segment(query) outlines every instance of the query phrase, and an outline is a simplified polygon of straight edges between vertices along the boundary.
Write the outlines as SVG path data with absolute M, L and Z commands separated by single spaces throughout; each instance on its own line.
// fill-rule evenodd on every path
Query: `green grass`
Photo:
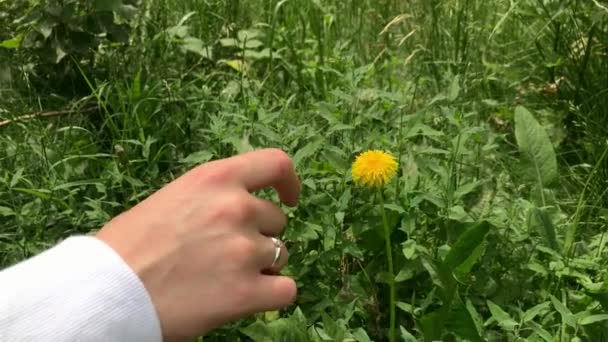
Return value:
M 304 185 L 300 207 L 288 212 L 290 219 L 284 238 L 290 249 L 290 264 L 284 272 L 296 278 L 300 290 L 296 306 L 280 312 L 280 316 L 262 315 L 221 328 L 203 340 L 344 341 L 387 341 L 389 322 L 389 291 L 382 215 L 372 191 L 353 186 L 349 168 L 357 153 L 373 148 L 387 150 L 400 158 L 399 174 L 384 194 L 395 271 L 397 340 L 490 341 L 601 341 L 606 339 L 608 294 L 604 232 L 608 223 L 608 167 L 605 128 L 608 123 L 608 42 L 607 11 L 600 2 L 521 0 L 342 1 L 266 0 L 152 0 L 140 5 L 131 19 L 128 43 L 103 41 L 95 50 L 78 51 L 78 41 L 64 48 L 69 54 L 56 65 L 47 59 L 57 52 L 51 45 L 31 50 L 23 39 L 20 48 L 0 48 L 0 122 L 30 113 L 64 111 L 61 115 L 16 121 L 0 127 L 0 265 L 8 265 L 33 255 L 68 236 L 92 232 L 196 164 L 256 148 L 279 147 L 291 153 Z M 32 5 L 20 2 L 0 2 L 0 42 L 33 32 L 37 23 L 14 21 Z M 520 104 L 533 114 L 523 119 L 514 113 Z M 85 1 L 67 1 L 92 11 Z M 57 25 L 54 38 L 65 39 Z M 261 195 L 276 198 L 270 191 Z

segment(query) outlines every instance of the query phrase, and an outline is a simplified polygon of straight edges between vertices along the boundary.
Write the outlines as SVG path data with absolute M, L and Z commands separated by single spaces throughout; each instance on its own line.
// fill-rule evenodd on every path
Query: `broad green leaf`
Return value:
M 309 143 L 302 148 L 297 151 L 293 157 L 293 162 L 296 167 L 300 166 L 300 163 L 307 158 L 311 157 L 317 153 L 321 148 L 324 142 L 324 139 L 319 139 L 314 142 Z
M 608 320 L 608 314 L 598 314 L 596 315 L 591 315 L 580 319 L 579 322 L 580 325 L 587 325 L 603 321 Z
M 404 214 L 405 212 L 405 210 L 401 206 L 394 204 L 389 203 L 384 205 L 385 209 L 387 209 L 395 212 L 399 214 Z
M 1 42 L 0 43 L 0 47 L 8 49 L 18 49 L 21 45 L 22 37 L 19 35 L 9 39 L 5 40 Z
M 208 151 L 198 151 L 200 152 L 195 152 L 180 160 L 179 162 L 185 164 L 192 165 L 196 165 L 201 164 L 207 162 L 213 158 L 213 153 L 212 153 Z
M 605 284 L 601 283 L 590 283 L 582 282 L 582 284 L 585 288 L 585 293 L 592 298 L 600 303 L 604 310 L 608 312 L 608 289 Z
M 576 318 L 575 317 L 569 309 L 559 300 L 555 297 L 551 295 L 550 297 L 554 307 L 560 313 L 563 322 L 573 328 L 576 328 L 577 324 Z
M 270 54 L 270 49 L 266 48 L 260 51 L 254 50 L 245 50 L 243 54 L 245 59 L 259 60 L 261 59 L 270 58 L 271 52 Z M 275 56 L 276 58 L 276 53 Z
M 477 332 L 479 335 L 483 335 L 484 330 L 483 323 L 483 319 L 482 317 L 476 309 L 474 305 L 471 301 L 471 300 L 467 298 L 466 303 L 466 308 L 469 314 L 475 325 Z
M 479 342 L 483 342 L 482 337 L 481 339 L 477 325 L 471 316 L 469 310 L 461 301 L 457 296 L 455 299 L 455 304 L 451 307 L 448 318 L 446 321 L 446 326 L 447 330 L 454 333 L 468 341 Z
M 550 308 L 551 303 L 549 302 L 546 302 L 539 304 L 529 309 L 523 314 L 521 319 L 523 323 L 525 323 L 531 321 L 537 316 L 542 313 L 549 310 Z
M 250 338 L 254 341 L 268 341 L 270 334 L 269 328 L 263 323 L 258 321 L 246 327 L 240 329 L 240 332 Z
M 237 32 L 237 38 L 241 41 L 245 41 L 254 39 L 260 37 L 261 33 L 261 31 L 254 29 L 249 29 L 247 30 L 241 30 Z
M 555 342 L 555 341 L 552 334 L 544 329 L 541 325 L 535 322 L 531 321 L 527 324 L 531 327 L 535 334 L 536 334 L 541 338 L 547 342 Z
M 251 49 L 255 49 L 259 48 L 263 46 L 263 43 L 260 41 L 256 39 L 251 39 L 253 40 L 247 40 L 245 43 L 245 48 Z
M 475 181 L 461 186 L 455 191 L 454 196 L 457 200 L 472 192 L 478 188 L 482 183 L 478 181 Z
M 45 39 L 47 39 L 52 35 L 54 27 L 58 24 L 54 21 L 49 19 L 47 20 L 43 20 L 35 27 L 42 35 Z
M 225 47 L 237 47 L 239 46 L 239 42 L 236 39 L 230 38 L 219 39 L 220 44 Z
M 406 329 L 402 326 L 400 326 L 401 336 L 404 342 L 418 342 L 418 339 L 417 339 Z
M 416 123 L 414 126 L 408 129 L 406 135 L 405 133 L 405 138 L 407 139 L 418 136 L 422 136 L 434 138 L 443 136 L 445 135 L 443 132 L 436 130 L 429 126 L 421 123 Z
M 416 274 L 415 270 L 411 268 L 407 267 L 403 267 L 395 277 L 395 282 L 401 282 L 409 280 L 413 278 Z
M 125 19 L 130 20 L 134 18 L 137 13 L 138 9 L 135 6 L 122 4 L 116 9 L 117 14 L 118 14 Z
M 444 280 L 440 277 L 437 265 L 431 260 L 424 257 L 421 260 L 422 264 L 429 274 L 434 284 L 435 285 L 440 288 L 445 288 L 443 281 Z
M 241 73 L 246 72 L 247 68 L 247 65 L 243 60 L 239 59 L 234 59 L 230 60 L 224 60 L 218 61 L 228 66 L 236 71 Z
M 519 149 L 528 167 L 528 174 L 536 183 L 539 187 L 540 191 L 554 183 L 558 178 L 558 170 L 556 156 L 552 144 L 546 131 L 528 110 L 524 107 L 518 106 L 515 111 L 515 134 Z
M 197 38 L 191 37 L 187 37 L 183 39 L 182 48 L 187 51 L 195 53 L 206 59 L 212 59 L 212 53 L 210 48 L 205 46 L 204 45 L 203 41 Z
M 6 217 L 10 216 L 14 216 L 15 214 L 14 210 L 8 207 L 2 206 L 0 206 L 0 216 Z
M 519 325 L 516 321 L 512 319 L 510 315 L 492 301 L 488 300 L 487 304 L 492 316 L 503 329 L 507 331 L 512 331 Z
M 457 74 L 452 80 L 448 93 L 448 100 L 451 101 L 455 101 L 458 97 L 460 93 L 461 89 L 460 82 L 460 78 Z
M 448 216 L 449 219 L 459 222 L 465 223 L 469 222 L 473 222 L 473 220 L 471 217 L 465 210 L 462 206 L 458 205 L 451 207 Z
M 416 254 L 416 247 L 417 245 L 415 240 L 410 239 L 410 240 L 405 241 L 402 245 L 402 252 L 406 259 L 410 260 L 414 259 L 414 258 Z
M 53 41 L 49 50 L 47 50 L 48 56 L 48 57 L 52 63 L 56 64 L 60 63 L 67 55 L 67 52 L 63 49 L 62 45 L 56 41 Z
M 407 313 L 414 315 L 414 313 L 415 307 L 412 305 L 408 303 L 398 301 L 397 303 L 396 301 L 396 307 Z
M 134 187 L 145 187 L 146 185 L 144 182 L 139 179 L 133 177 L 128 175 L 123 175 L 123 179 L 128 183 Z
M 25 168 L 21 167 L 22 168 L 18 168 L 16 172 L 14 174 L 12 178 L 10 183 L 10 187 L 14 187 L 20 182 L 23 177 L 23 174 L 25 170 Z
M 117 11 L 121 9 L 119 8 L 123 5 L 122 0 L 94 0 L 93 3 L 94 7 L 99 11 Z
M 451 274 L 447 271 L 443 265 L 433 260 L 429 259 L 425 257 L 422 257 L 421 260 L 423 266 L 429 274 L 433 282 L 436 286 L 442 290 L 440 292 L 443 298 L 442 298 L 446 303 L 450 303 L 452 299 L 454 292 L 456 288 L 456 284 L 455 280 Z
M 486 243 L 482 243 L 475 248 L 467 259 L 457 267 L 454 271 L 455 276 L 459 279 L 463 279 L 470 273 L 472 269 L 477 263 L 484 254 L 486 250 Z
M 448 315 L 447 308 L 443 307 L 443 308 L 425 315 L 418 322 L 423 333 L 425 341 L 439 341 L 442 339 L 444 331 L 445 321 Z
M 484 240 L 486 235 L 490 229 L 488 222 L 483 222 L 474 226 L 461 234 L 455 244 L 451 248 L 444 260 L 443 265 L 447 270 L 452 271 L 465 261 Z
M 557 238 L 555 227 L 549 215 L 546 210 L 539 208 L 535 208 L 532 212 L 532 222 L 536 228 L 541 234 L 544 238 L 548 246 L 555 251 L 559 251 L 560 250 Z
M 370 342 L 372 341 L 366 331 L 361 328 L 357 328 L 351 333 L 354 339 L 358 342 Z

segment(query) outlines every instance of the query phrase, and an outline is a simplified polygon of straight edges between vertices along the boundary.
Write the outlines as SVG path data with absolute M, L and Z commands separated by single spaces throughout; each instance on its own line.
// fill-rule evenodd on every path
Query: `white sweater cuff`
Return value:
M 134 341 L 149 342 L 162 342 L 162 335 L 160 325 L 156 311 L 149 295 L 140 279 L 116 252 L 102 241 L 94 237 L 83 236 L 70 238 L 56 246 L 26 261 L 0 272 L 0 341 L 55 341 L 59 342 L 78 341 L 88 342 L 99 341 L 128 342 Z

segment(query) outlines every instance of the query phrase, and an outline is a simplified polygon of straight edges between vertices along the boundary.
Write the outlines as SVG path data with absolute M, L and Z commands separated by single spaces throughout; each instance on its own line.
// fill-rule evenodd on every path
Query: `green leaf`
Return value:
M 403 267 L 395 277 L 395 282 L 401 282 L 412 279 L 416 274 L 415 270 L 409 267 Z
M 128 183 L 134 187 L 145 187 L 146 185 L 145 183 L 138 179 L 130 176 L 128 175 L 123 175 L 123 179 Z
M 116 13 L 122 17 L 127 20 L 131 20 L 132 19 L 136 16 L 138 9 L 132 5 L 128 5 L 122 4 L 116 9 Z
M 179 162 L 182 163 L 190 165 L 198 165 L 207 162 L 212 159 L 214 155 L 211 152 L 207 151 L 198 151 L 200 152 L 195 152 L 180 160 Z
M 412 305 L 408 303 L 398 301 L 397 303 L 396 301 L 396 307 L 407 313 L 411 314 L 409 315 L 414 315 L 414 313 L 415 307 Z
M 483 342 L 483 339 L 480 337 L 477 325 L 471 315 L 469 310 L 457 296 L 455 299 L 455 304 L 451 307 L 448 318 L 446 321 L 446 328 L 466 340 L 476 342 Z
M 415 240 L 410 239 L 410 240 L 405 241 L 402 245 L 402 252 L 406 259 L 410 260 L 414 259 L 414 258 L 416 254 L 416 249 L 417 245 Z
M 224 47 L 237 47 L 239 46 L 239 42 L 235 39 L 231 38 L 224 38 L 226 39 L 221 39 L 219 40 L 220 44 Z
M 212 54 L 210 48 L 205 46 L 204 45 L 203 41 L 197 38 L 191 37 L 184 37 L 182 44 L 182 48 L 186 51 L 195 53 L 206 59 L 212 59 Z
M 51 55 L 50 56 L 52 62 L 56 64 L 60 63 L 67 55 L 67 53 L 59 43 L 53 41 L 52 48 L 50 51 Z
M 0 47 L 8 49 L 18 49 L 21 45 L 22 37 L 19 35 L 9 39 L 5 40 L 0 43 Z
M 15 187 L 23 178 L 23 174 L 25 170 L 26 169 L 22 167 L 17 169 L 12 178 L 9 186 L 11 187 Z
M 542 265 L 535 261 L 532 261 L 526 265 L 528 269 L 529 269 L 535 272 L 544 276 L 547 276 L 549 273 L 545 267 L 545 266 Z
M 6 217 L 10 216 L 14 216 L 15 214 L 14 210 L 8 207 L 2 206 L 0 206 L 0 216 Z
M 454 270 L 455 276 L 459 279 L 463 279 L 470 273 L 472 269 L 477 263 L 484 254 L 486 250 L 486 244 L 482 243 L 474 249 L 469 257 Z
M 512 331 L 519 325 L 516 321 L 512 319 L 510 315 L 492 301 L 488 300 L 487 304 L 492 316 L 502 328 L 506 331 Z
M 605 283 L 590 283 L 582 282 L 582 284 L 585 288 L 585 293 L 592 298 L 600 303 L 604 310 L 608 312 L 608 289 Z
M 317 153 L 324 143 L 324 139 L 319 139 L 314 142 L 309 143 L 302 148 L 298 150 L 295 154 L 293 158 L 293 162 L 296 167 L 301 165 L 299 164 L 307 158 L 311 157 Z
M 552 295 L 550 297 L 554 307 L 560 313 L 563 322 L 573 328 L 576 328 L 577 324 L 576 318 L 575 317 L 572 313 L 562 302 Z
M 251 49 L 255 49 L 259 48 L 263 46 L 263 43 L 260 41 L 256 39 L 251 39 L 253 40 L 247 40 L 245 43 L 245 48 Z
M 117 11 L 121 9 L 119 8 L 123 5 L 122 0 L 94 0 L 93 3 L 94 7 L 99 11 Z
M 459 199 L 463 197 L 477 189 L 481 184 L 481 182 L 477 181 L 469 183 L 468 183 L 459 187 L 454 193 L 454 198 Z
M 560 250 L 557 238 L 555 227 L 549 215 L 546 210 L 539 208 L 534 208 L 532 212 L 532 224 L 539 230 L 541 234 L 545 239 L 548 246 L 555 251 L 559 251 Z
M 370 342 L 372 341 L 367 333 L 361 328 L 357 328 L 351 333 L 354 339 L 358 342 Z
M 536 183 L 539 187 L 540 191 L 554 183 L 558 178 L 558 170 L 556 157 L 554 149 L 548 134 L 540 124 L 526 108 L 518 106 L 515 111 L 515 134 L 519 149 L 528 167 L 527 173 Z
M 460 93 L 461 89 L 460 84 L 460 78 L 457 74 L 452 80 L 448 93 L 448 100 L 451 101 L 455 101 L 458 97 Z
M 525 323 L 531 321 L 537 316 L 542 313 L 549 310 L 550 308 L 551 303 L 549 302 L 546 302 L 539 304 L 529 309 L 523 314 L 521 319 L 523 323 Z
M 246 327 L 240 329 L 240 332 L 250 338 L 254 341 L 270 341 L 271 339 L 269 338 L 270 334 L 270 329 L 263 323 L 258 321 Z
M 426 257 L 421 257 L 420 260 L 422 265 L 426 270 L 439 291 L 439 297 L 442 299 L 444 307 L 449 308 L 456 293 L 457 287 L 457 282 L 453 275 L 439 261 L 430 259 Z
M 448 254 L 445 258 L 443 262 L 444 267 L 450 271 L 452 271 L 468 259 L 469 257 L 475 250 L 485 239 L 486 234 L 490 231 L 490 225 L 486 222 L 482 222 L 469 229 L 461 234 L 456 242 L 451 248 Z
M 35 27 L 38 31 L 45 39 L 49 38 L 52 34 L 54 28 L 57 24 L 55 21 L 51 20 L 43 20 Z
M 454 278 L 442 267 L 442 265 L 435 261 L 422 256 L 421 261 L 423 266 L 429 274 L 434 284 L 438 287 L 443 290 L 443 299 L 447 302 L 451 301 L 452 296 L 454 292 L 456 286 Z
M 587 325 L 603 321 L 608 320 L 608 314 L 599 314 L 597 315 L 591 315 L 580 319 L 579 322 L 580 325 Z
M 402 207 L 395 204 L 390 204 L 390 203 L 384 205 L 385 209 L 387 209 L 395 212 L 399 214 L 404 214 L 405 212 L 405 211 Z
M 540 324 L 531 321 L 528 324 L 537 335 L 547 342 L 553 342 L 555 341 L 552 334 L 544 329 Z
M 484 328 L 483 327 L 483 319 L 481 315 L 479 314 L 474 305 L 469 298 L 466 301 L 466 308 L 474 323 L 477 331 L 478 335 L 483 335 Z
M 443 332 L 444 332 L 445 320 L 447 317 L 447 309 L 448 308 L 444 307 L 435 311 L 425 315 L 419 320 L 419 324 L 423 333 L 425 341 L 438 341 L 442 340 Z
M 401 336 L 404 342 L 418 342 L 418 339 L 417 339 L 406 329 L 402 326 L 400 326 Z

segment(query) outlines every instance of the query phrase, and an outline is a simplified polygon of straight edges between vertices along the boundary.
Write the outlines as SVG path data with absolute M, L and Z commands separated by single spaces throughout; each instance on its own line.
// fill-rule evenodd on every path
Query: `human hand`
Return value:
M 294 207 L 297 203 L 300 191 L 300 184 L 290 158 L 280 150 L 266 149 L 212 162 L 197 167 L 160 190 L 135 207 L 117 217 L 100 230 L 96 236 L 113 248 L 139 276 L 149 293 L 157 311 L 165 340 L 183 339 L 204 334 L 226 323 L 258 312 L 274 310 L 290 305 L 296 298 L 296 283 L 290 278 L 277 274 L 287 261 L 288 251 L 283 247 L 280 260 L 271 268 L 276 251 L 271 236 L 279 236 L 286 223 L 286 217 L 280 208 L 271 202 L 256 197 L 250 193 L 271 186 L 278 191 L 281 201 Z

